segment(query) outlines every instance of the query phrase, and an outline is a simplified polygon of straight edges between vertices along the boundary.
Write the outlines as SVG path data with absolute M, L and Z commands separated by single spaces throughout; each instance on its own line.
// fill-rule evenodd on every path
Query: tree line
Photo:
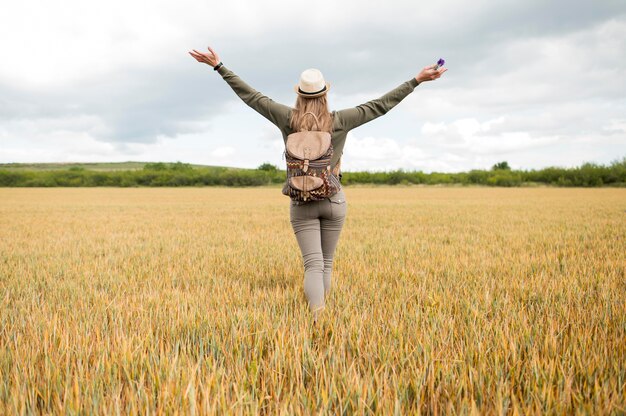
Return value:
M 236 186 L 240 187 L 284 184 L 286 172 L 269 163 L 264 163 L 255 169 L 246 169 L 222 167 L 194 167 L 182 162 L 170 163 L 146 163 L 140 170 L 96 171 L 79 167 L 57 170 L 28 170 L 0 169 L 0 187 L 86 187 L 103 186 L 116 187 L 157 186 Z M 452 173 L 408 171 L 402 169 L 384 172 L 343 172 L 341 180 L 343 185 L 362 184 L 395 185 L 422 184 L 427 185 L 477 185 L 510 187 L 540 184 L 567 187 L 575 187 L 626 186 L 626 156 L 621 160 L 616 160 L 607 165 L 588 163 L 573 168 L 549 167 L 537 170 L 512 170 L 506 161 L 497 163 L 489 170 L 471 170 L 467 172 Z

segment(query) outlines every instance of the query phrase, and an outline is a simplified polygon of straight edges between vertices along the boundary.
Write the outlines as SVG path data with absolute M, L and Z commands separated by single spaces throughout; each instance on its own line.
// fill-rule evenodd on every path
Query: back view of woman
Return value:
M 289 135 L 294 132 L 318 130 L 330 133 L 333 155 L 330 162 L 332 174 L 341 179 L 340 158 L 342 154 L 347 134 L 351 130 L 386 113 L 408 95 L 422 82 L 439 78 L 447 69 L 441 68 L 436 69 L 436 65 L 426 67 L 417 75 L 379 98 L 352 108 L 331 112 L 328 107 L 327 94 L 331 85 L 325 81 L 321 72 L 313 67 L 302 72 L 298 83 L 294 88 L 297 95 L 294 109 L 276 102 L 252 88 L 230 70 L 224 66 L 216 52 L 209 46 L 207 52 L 189 52 L 197 61 L 211 65 L 223 78 L 244 102 L 279 128 L 286 144 Z M 342 186 L 337 193 L 321 200 L 301 201 L 290 199 L 290 221 L 302 255 L 304 266 L 304 290 L 314 322 L 317 322 L 319 314 L 325 307 L 325 300 L 331 289 L 333 258 L 339 237 L 347 212 L 347 203 Z

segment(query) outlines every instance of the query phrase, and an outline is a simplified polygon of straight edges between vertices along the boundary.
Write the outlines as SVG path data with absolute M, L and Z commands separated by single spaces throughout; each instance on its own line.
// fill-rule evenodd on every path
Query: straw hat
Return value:
M 325 81 L 322 74 L 318 69 L 311 68 L 301 72 L 299 83 L 294 88 L 295 92 L 299 95 L 306 98 L 312 98 L 321 96 L 327 93 L 330 88 L 330 83 L 326 82 Z

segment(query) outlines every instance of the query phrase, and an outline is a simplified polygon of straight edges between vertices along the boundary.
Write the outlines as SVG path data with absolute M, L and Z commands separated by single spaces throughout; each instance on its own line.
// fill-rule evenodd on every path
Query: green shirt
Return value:
M 348 132 L 353 129 L 376 118 L 385 114 L 412 92 L 419 82 L 413 77 L 379 98 L 366 102 L 355 107 L 331 112 L 334 120 L 331 141 L 334 151 L 331 160 L 331 169 L 334 169 L 342 154 Z M 290 126 L 291 107 L 276 102 L 252 88 L 223 64 L 217 71 L 244 102 L 279 128 L 286 144 L 288 135 L 294 132 Z

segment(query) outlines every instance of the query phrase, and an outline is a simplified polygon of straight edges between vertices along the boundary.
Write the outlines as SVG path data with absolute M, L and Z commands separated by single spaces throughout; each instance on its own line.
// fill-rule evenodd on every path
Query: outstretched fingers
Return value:
M 437 69 L 434 69 L 434 67 L 429 67 L 431 68 L 427 71 L 430 73 L 429 76 L 430 80 L 434 80 L 440 78 L 443 73 L 447 71 L 447 68 L 443 68 L 441 67 Z
M 438 68 L 440 69 L 436 70 L 436 78 L 440 78 L 443 73 L 447 71 L 447 68 Z
M 200 52 L 194 49 L 192 49 L 193 52 L 190 51 L 189 54 L 193 57 L 199 62 L 204 63 L 211 64 L 212 58 L 211 54 L 210 53 Z
M 208 49 L 213 56 L 216 60 L 219 60 L 218 54 L 209 46 L 208 45 Z
M 199 62 L 205 62 L 202 55 L 196 53 L 195 55 L 193 52 L 189 52 L 189 54 Z

